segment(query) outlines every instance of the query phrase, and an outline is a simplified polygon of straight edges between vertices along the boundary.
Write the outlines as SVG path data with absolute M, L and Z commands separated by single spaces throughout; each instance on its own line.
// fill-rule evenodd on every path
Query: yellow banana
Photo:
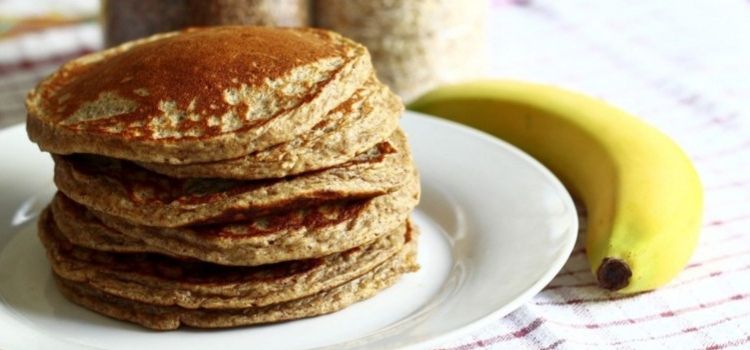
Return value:
M 588 221 L 585 246 L 590 265 L 600 287 L 625 293 L 648 291 L 666 284 L 684 268 L 695 248 L 699 236 L 703 206 L 703 190 L 697 172 L 684 152 L 664 134 L 620 110 L 592 98 L 547 86 L 511 81 L 478 81 L 442 87 L 428 93 L 409 105 L 410 109 L 447 118 L 480 129 L 505 140 L 532 155 L 557 175 L 575 197 L 583 201 L 588 213 Z

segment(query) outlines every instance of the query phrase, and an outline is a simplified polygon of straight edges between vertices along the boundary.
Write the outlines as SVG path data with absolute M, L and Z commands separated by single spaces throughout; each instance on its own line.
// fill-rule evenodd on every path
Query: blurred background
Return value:
M 464 1 L 436 0 L 413 1 L 405 0 L 224 0 L 202 1 L 188 0 L 124 1 L 72 0 L 0 0 L 0 125 L 6 125 L 23 119 L 23 96 L 36 80 L 70 58 L 136 37 L 193 25 L 248 24 L 298 26 L 313 25 L 334 29 L 366 44 L 371 51 L 381 78 L 408 101 L 438 84 L 481 77 L 500 77 L 552 83 L 607 98 L 637 114 L 647 115 L 664 112 L 648 103 L 654 96 L 667 96 L 672 103 L 696 112 L 716 114 L 719 119 L 748 114 L 748 104 L 741 102 L 750 99 L 750 40 L 750 3 L 744 0 L 696 1 L 668 0 L 635 2 L 620 0 L 593 1 L 579 0 L 478 0 Z M 663 100 L 665 109 L 674 109 Z

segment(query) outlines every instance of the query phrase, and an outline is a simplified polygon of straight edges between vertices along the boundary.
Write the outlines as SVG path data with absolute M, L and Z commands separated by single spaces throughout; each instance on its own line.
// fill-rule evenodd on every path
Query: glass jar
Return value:
M 407 101 L 440 84 L 479 77 L 485 73 L 488 61 L 486 27 L 489 4 L 486 0 L 457 1 L 453 0 L 315 0 L 315 25 L 339 32 L 366 45 L 370 51 L 379 78 Z
M 102 0 L 102 8 L 105 45 L 110 47 L 126 41 L 148 36 L 156 33 L 176 30 L 187 27 L 196 26 L 228 25 L 232 24 L 251 25 L 286 26 L 297 27 L 309 25 L 309 0 Z

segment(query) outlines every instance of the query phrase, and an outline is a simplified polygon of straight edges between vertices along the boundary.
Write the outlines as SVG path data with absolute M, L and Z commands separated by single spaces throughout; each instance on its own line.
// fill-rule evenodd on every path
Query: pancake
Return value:
M 138 163 L 143 167 L 165 175 L 182 178 L 199 177 L 246 179 L 256 179 L 284 177 L 338 165 L 347 162 L 357 154 L 367 150 L 391 135 L 398 126 L 398 122 L 403 106 L 399 98 L 386 87 L 372 78 L 348 100 L 332 111 L 309 131 L 288 142 L 255 152 L 243 157 L 225 161 L 178 165 L 151 163 Z
M 177 179 L 157 174 L 126 161 L 89 155 L 55 156 L 55 182 L 59 190 L 76 201 L 96 210 L 124 218 L 134 223 L 151 226 L 172 227 L 201 223 L 240 221 L 248 218 L 316 203 L 346 198 L 367 198 L 392 192 L 405 184 L 413 167 L 405 135 L 398 129 L 387 141 L 382 142 L 351 160 L 339 166 L 288 178 L 267 180 L 247 181 L 220 179 Z
M 162 306 L 138 302 L 100 291 L 85 283 L 71 281 L 55 275 L 58 287 L 64 296 L 73 302 L 110 317 L 139 324 L 145 327 L 158 330 L 173 330 L 183 325 L 204 328 L 219 328 L 285 321 L 330 313 L 344 308 L 354 303 L 371 297 L 380 291 L 394 284 L 403 273 L 416 271 L 419 267 L 416 261 L 416 240 L 410 240 L 397 255 L 359 277 L 333 288 L 302 298 L 280 303 L 259 307 L 228 309 L 190 309 L 173 306 Z
M 157 35 L 71 60 L 42 82 L 27 95 L 27 133 L 43 150 L 58 154 L 89 153 L 137 161 L 176 164 L 207 162 L 237 158 L 288 141 L 309 130 L 334 108 L 348 99 L 374 73 L 368 52 L 363 46 L 332 32 L 309 28 L 282 28 L 239 26 L 194 29 Z
M 189 257 L 224 265 L 257 265 L 319 257 L 347 250 L 370 242 L 400 226 L 419 201 L 419 180 L 414 173 L 405 186 L 393 193 L 372 198 L 332 202 L 269 215 L 238 223 L 204 225 L 168 228 L 138 225 L 118 217 L 95 211 L 91 211 L 60 194 L 53 199 L 52 208 L 56 222 L 65 237 L 75 244 L 99 250 L 126 252 L 148 251 L 174 256 Z
M 150 253 L 112 253 L 95 250 L 74 245 L 61 234 L 49 210 L 45 210 L 39 223 L 39 236 L 47 251 L 48 258 L 56 274 L 68 280 L 85 283 L 103 292 L 136 301 L 159 305 L 174 305 L 186 308 L 234 308 L 263 306 L 300 298 L 337 286 L 362 275 L 395 255 L 411 235 L 411 225 L 407 223 L 371 243 L 340 253 L 318 258 L 252 267 L 218 265 L 190 259 L 176 258 Z
M 59 290 L 71 301 L 105 315 L 163 331 L 184 326 L 217 328 L 285 321 L 333 312 L 373 295 L 396 282 L 403 273 L 416 271 L 417 233 L 409 218 L 420 198 L 420 182 L 406 138 L 398 123 L 403 107 L 399 98 L 376 78 L 367 48 L 337 34 L 320 29 L 231 26 L 202 28 L 159 34 L 72 60 L 43 80 L 26 96 L 28 138 L 53 155 L 57 194 L 38 219 L 38 236 L 44 246 Z

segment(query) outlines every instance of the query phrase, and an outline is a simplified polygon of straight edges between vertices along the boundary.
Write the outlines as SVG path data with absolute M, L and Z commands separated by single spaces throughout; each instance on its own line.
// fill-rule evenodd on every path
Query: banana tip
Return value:
M 616 291 L 626 287 L 629 283 L 630 277 L 632 276 L 632 272 L 628 264 L 623 260 L 615 258 L 604 258 L 597 271 L 597 275 L 598 285 L 602 288 L 612 291 Z

